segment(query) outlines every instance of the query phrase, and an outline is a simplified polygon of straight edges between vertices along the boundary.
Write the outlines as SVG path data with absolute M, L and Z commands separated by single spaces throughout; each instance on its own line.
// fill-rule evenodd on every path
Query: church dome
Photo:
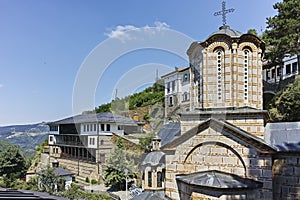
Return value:
M 238 31 L 232 29 L 228 26 L 226 25 L 224 25 L 220 27 L 219 30 L 211 34 L 208 38 L 209 38 L 216 35 L 227 35 L 232 38 L 238 38 L 242 36 L 242 33 Z

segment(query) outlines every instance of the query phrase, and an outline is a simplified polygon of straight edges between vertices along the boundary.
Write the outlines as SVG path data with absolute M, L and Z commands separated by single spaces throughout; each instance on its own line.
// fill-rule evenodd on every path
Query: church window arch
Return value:
M 223 88 L 224 82 L 223 78 L 224 72 L 224 49 L 222 47 L 218 47 L 214 49 L 214 53 L 216 54 L 217 58 L 217 85 L 217 96 L 218 100 L 222 100 L 223 94 Z
M 247 103 L 249 96 L 249 68 L 251 61 L 251 52 L 252 52 L 250 47 L 245 47 L 244 49 L 243 47 L 244 63 L 244 99 Z

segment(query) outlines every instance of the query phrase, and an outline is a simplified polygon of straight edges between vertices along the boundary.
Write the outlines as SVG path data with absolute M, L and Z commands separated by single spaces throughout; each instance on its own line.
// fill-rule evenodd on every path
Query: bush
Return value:
M 88 177 L 86 177 L 85 182 L 90 183 L 90 181 Z
M 91 180 L 91 184 L 97 184 L 99 182 L 97 180 L 93 179 Z

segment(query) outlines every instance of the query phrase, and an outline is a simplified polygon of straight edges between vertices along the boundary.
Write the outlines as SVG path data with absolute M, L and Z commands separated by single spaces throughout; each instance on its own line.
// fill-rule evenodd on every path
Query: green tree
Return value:
M 139 139 L 139 146 L 146 152 L 150 152 L 151 150 L 151 146 L 152 140 L 154 136 L 152 134 L 144 137 L 140 138 Z
M 300 4 L 299 0 L 283 0 L 282 2 L 274 3 L 273 8 L 278 10 L 278 14 L 273 17 L 267 18 L 267 29 L 263 35 L 263 39 L 269 47 L 268 51 L 266 53 L 266 57 L 274 63 L 281 64 L 282 60 L 286 54 L 296 55 L 300 55 L 300 14 L 299 12 L 300 8 Z
M 127 177 L 129 179 L 134 178 L 136 177 L 135 168 L 133 162 L 134 161 L 129 160 L 126 158 L 126 154 L 124 150 L 124 146 L 122 141 L 123 140 L 119 139 L 116 141 L 116 145 L 107 165 L 104 170 L 104 178 L 105 176 L 104 183 L 107 185 L 111 186 L 112 188 L 119 189 L 124 189 L 126 177 L 125 170 L 126 169 L 128 170 Z
M 24 177 L 26 168 L 25 167 L 26 162 L 19 149 L 15 147 L 12 147 L 5 151 L 0 154 L 0 175 L 2 175 L 5 183 L 6 187 L 10 187 L 10 186 L 16 178 Z
M 52 194 L 55 192 L 59 190 L 63 190 L 63 188 L 62 186 L 64 182 L 62 178 L 61 178 L 55 174 L 55 169 L 51 167 L 47 166 L 48 167 L 44 169 L 39 172 L 38 180 L 39 188 L 40 191 L 50 193 L 48 194 Z
M 297 79 L 296 79 L 294 83 L 290 85 L 284 90 L 277 93 L 272 100 L 269 111 L 271 118 L 274 121 L 300 121 L 300 82 L 299 78 Z
M 258 33 L 257 33 L 256 29 L 250 29 L 246 32 L 249 34 L 250 34 L 254 35 L 258 37 Z

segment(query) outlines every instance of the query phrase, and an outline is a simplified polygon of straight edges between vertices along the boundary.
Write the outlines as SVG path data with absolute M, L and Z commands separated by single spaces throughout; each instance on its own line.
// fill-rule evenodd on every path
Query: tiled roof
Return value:
M 117 123 L 122 124 L 137 125 L 137 122 L 130 118 L 108 112 L 103 112 L 105 113 L 89 114 L 84 114 L 78 115 L 60 120 L 54 122 L 48 123 L 49 125 L 53 124 L 57 125 L 62 124 L 68 124 L 91 123 L 95 122 L 108 123 Z
M 288 151 L 300 151 L 300 122 L 282 122 L 278 123 L 268 123 L 265 128 L 265 133 L 264 138 L 266 142 L 274 147 L 279 151 L 285 152 Z
M 176 175 L 176 180 L 178 180 L 190 185 L 193 185 L 201 187 L 206 187 L 218 189 L 252 189 L 261 188 L 263 185 L 263 183 L 250 179 L 241 177 L 236 175 L 214 170 L 211 171 L 198 172 L 196 173 L 190 174 Z

